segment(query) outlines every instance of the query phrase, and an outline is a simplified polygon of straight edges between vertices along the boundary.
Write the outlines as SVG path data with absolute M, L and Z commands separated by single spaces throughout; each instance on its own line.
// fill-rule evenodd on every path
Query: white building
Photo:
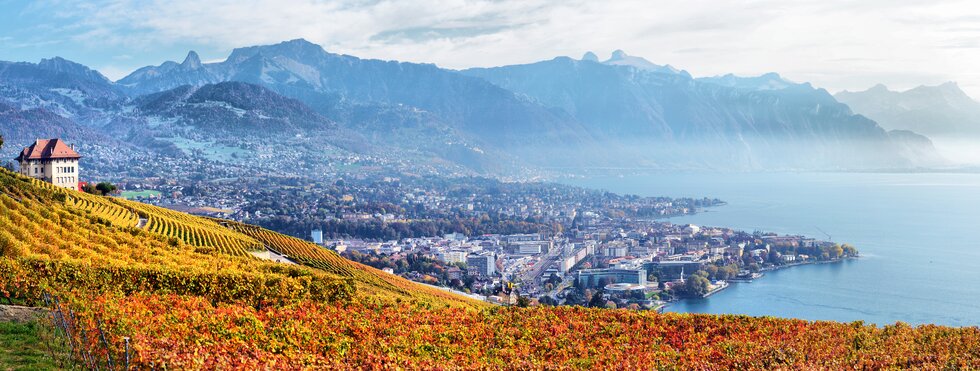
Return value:
M 447 263 L 465 263 L 469 254 L 466 251 L 450 250 L 442 252 L 437 255 L 441 260 Z
M 470 274 L 478 275 L 484 277 L 492 277 L 496 272 L 496 257 L 492 254 L 488 254 L 486 255 L 472 255 L 467 258 L 467 267 Z
M 81 156 L 70 146 L 60 139 L 37 139 L 35 143 L 23 149 L 15 161 L 19 162 L 21 174 L 42 180 L 53 184 L 57 186 L 79 191 L 78 166 Z
M 322 245 L 323 243 L 323 234 L 322 230 L 318 229 L 315 229 L 311 231 L 311 236 L 312 240 L 315 244 Z

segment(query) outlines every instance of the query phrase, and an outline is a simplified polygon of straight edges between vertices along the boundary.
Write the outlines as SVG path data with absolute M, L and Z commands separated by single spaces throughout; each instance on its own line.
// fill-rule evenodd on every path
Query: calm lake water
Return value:
M 672 173 L 668 174 L 565 180 L 570 184 L 646 196 L 699 197 L 717 197 L 729 203 L 697 215 L 673 218 L 672 222 L 731 227 L 748 231 L 760 230 L 788 234 L 800 234 L 822 239 L 832 236 L 833 241 L 854 244 L 863 255 L 862 259 L 834 264 L 810 265 L 766 273 L 765 277 L 750 283 L 739 283 L 707 299 L 672 303 L 668 311 L 708 313 L 732 313 L 802 318 L 812 320 L 857 321 L 885 324 L 901 321 L 912 324 L 932 323 L 955 326 L 980 326 L 980 174 L 872 174 L 850 173 L 779 173 L 745 174 Z

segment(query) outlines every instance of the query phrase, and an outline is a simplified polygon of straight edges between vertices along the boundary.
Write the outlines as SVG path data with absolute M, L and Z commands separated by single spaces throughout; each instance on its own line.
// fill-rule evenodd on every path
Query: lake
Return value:
M 855 245 L 863 256 L 857 260 L 831 264 L 801 266 L 767 273 L 765 277 L 750 283 L 734 283 L 730 288 L 707 299 L 683 301 L 669 305 L 668 312 L 731 313 L 801 318 L 810 320 L 861 321 L 879 324 L 889 324 L 900 321 L 912 324 L 932 323 L 955 326 L 980 326 L 980 174 L 788 173 L 667 173 L 662 174 L 580 178 L 561 181 L 570 184 L 646 196 L 697 197 L 718 197 L 729 204 L 694 215 L 674 218 L 672 222 L 776 232 L 782 234 L 799 234 Z

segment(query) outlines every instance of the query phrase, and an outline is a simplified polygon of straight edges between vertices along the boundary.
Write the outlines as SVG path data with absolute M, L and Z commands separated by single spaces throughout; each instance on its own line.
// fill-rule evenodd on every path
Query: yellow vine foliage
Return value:
M 0 292 L 3 296 L 37 302 L 43 292 L 62 292 L 76 290 L 87 292 L 180 294 L 202 296 L 215 301 L 259 305 L 264 302 L 288 302 L 297 300 L 332 301 L 396 302 L 401 301 L 436 307 L 481 307 L 481 303 L 443 291 L 426 287 L 350 261 L 311 243 L 241 223 L 199 217 L 137 202 L 67 190 L 0 169 Z M 267 249 L 285 254 L 298 264 L 285 264 L 262 260 L 249 253 Z

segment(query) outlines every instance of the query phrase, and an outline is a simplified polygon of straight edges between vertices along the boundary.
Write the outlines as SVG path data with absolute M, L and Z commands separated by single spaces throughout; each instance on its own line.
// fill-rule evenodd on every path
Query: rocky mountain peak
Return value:
M 185 69 L 198 69 L 202 67 L 202 64 L 199 55 L 195 51 L 191 50 L 187 55 L 184 60 L 181 64 L 181 67 Z

